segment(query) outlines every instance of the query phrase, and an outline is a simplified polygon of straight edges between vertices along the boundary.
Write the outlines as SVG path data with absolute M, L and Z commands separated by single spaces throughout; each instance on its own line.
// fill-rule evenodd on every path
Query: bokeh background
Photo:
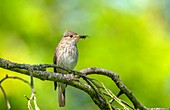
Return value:
M 148 107 L 170 107 L 170 30 L 170 0 L 92 0 L 88 1 L 78 0 L 0 0 L 0 57 L 6 59 L 19 63 L 36 64 L 52 63 L 54 50 L 60 39 L 63 33 L 66 29 L 70 29 L 80 34 L 89 35 L 89 38 L 79 41 L 78 45 L 79 51 L 79 60 L 75 70 L 80 70 L 89 67 L 98 67 L 107 69 L 115 72 L 119 74 L 121 79 L 125 84 L 134 94 L 141 103 Z M 65 108 L 59 108 L 57 100 L 57 92 L 53 90 L 53 82 L 35 79 L 35 87 L 37 100 L 39 107 L 43 110 L 98 110 L 99 108 L 94 104 L 89 96 L 85 93 L 72 87 L 68 87 L 66 92 L 67 104 Z M 9 99 L 13 110 L 27 110 L 27 100 L 24 95 L 30 96 L 31 91 L 29 87 L 21 81 L 9 79 L 2 83 Z M 113 82 L 105 77 L 94 75 L 92 77 L 100 80 L 116 94 L 118 90 Z M 2 79 L 7 74 L 12 75 L 16 75 L 25 79 L 29 80 L 28 76 L 23 75 L 0 68 L 0 78 Z M 1 91 L 0 93 L 0 110 L 5 110 L 6 108 L 5 100 Z M 124 96 L 119 97 L 128 102 L 130 101 Z

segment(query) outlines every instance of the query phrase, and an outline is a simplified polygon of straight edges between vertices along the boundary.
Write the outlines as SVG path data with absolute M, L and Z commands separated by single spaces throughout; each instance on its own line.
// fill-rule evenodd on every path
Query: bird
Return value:
M 63 35 L 60 41 L 56 47 L 54 54 L 53 61 L 54 64 L 61 67 L 73 70 L 75 67 L 77 63 L 78 59 L 78 52 L 77 43 L 79 40 L 80 39 L 88 37 L 85 35 L 79 35 L 76 33 L 70 30 L 66 30 Z M 58 85 L 58 99 L 59 107 L 64 107 L 65 105 L 65 90 L 67 85 L 63 83 L 55 81 L 54 82 L 54 89 L 56 90 Z M 54 66 L 54 71 L 55 73 L 59 72 L 57 73 L 62 73 L 62 71 L 58 69 L 55 67 Z

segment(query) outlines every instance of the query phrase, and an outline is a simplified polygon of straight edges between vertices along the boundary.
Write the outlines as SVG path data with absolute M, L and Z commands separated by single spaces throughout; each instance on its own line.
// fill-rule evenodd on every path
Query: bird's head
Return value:
M 76 45 L 76 43 L 77 43 L 79 39 L 85 38 L 88 36 L 86 35 L 79 35 L 76 33 L 70 30 L 66 30 L 63 35 L 62 39 L 62 43 L 64 41 L 66 43 Z

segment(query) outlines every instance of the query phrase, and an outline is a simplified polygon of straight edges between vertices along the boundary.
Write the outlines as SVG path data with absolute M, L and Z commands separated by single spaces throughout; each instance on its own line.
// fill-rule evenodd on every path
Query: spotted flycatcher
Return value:
M 80 38 L 86 38 L 86 36 L 84 35 L 79 35 L 76 33 L 72 31 L 68 30 L 67 29 L 64 33 L 62 38 L 55 50 L 53 61 L 54 63 L 55 64 L 61 67 L 67 68 L 73 70 L 77 63 L 78 59 L 78 54 L 77 43 Z M 59 82 L 57 82 L 55 81 L 54 83 L 54 87 L 55 91 L 58 85 L 58 99 L 59 105 L 60 107 L 64 107 L 65 105 L 65 89 L 67 85 Z M 60 72 L 62 73 L 59 69 L 55 68 L 54 67 L 54 72 Z

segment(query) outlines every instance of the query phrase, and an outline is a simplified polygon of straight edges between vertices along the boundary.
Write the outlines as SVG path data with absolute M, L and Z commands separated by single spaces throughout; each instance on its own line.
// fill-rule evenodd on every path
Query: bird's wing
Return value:
M 54 64 L 57 64 L 57 54 L 56 56 L 57 49 L 56 49 L 54 54 L 53 61 Z M 57 86 L 57 81 L 54 81 L 54 90 L 56 90 Z M 54 68 L 54 72 L 57 72 L 57 68 L 55 66 Z
M 53 59 L 53 63 L 56 64 L 57 64 L 57 57 L 56 52 L 58 51 L 55 51 Z M 54 67 L 54 72 L 57 72 L 56 67 Z M 56 48 L 56 50 L 57 50 L 57 49 Z

